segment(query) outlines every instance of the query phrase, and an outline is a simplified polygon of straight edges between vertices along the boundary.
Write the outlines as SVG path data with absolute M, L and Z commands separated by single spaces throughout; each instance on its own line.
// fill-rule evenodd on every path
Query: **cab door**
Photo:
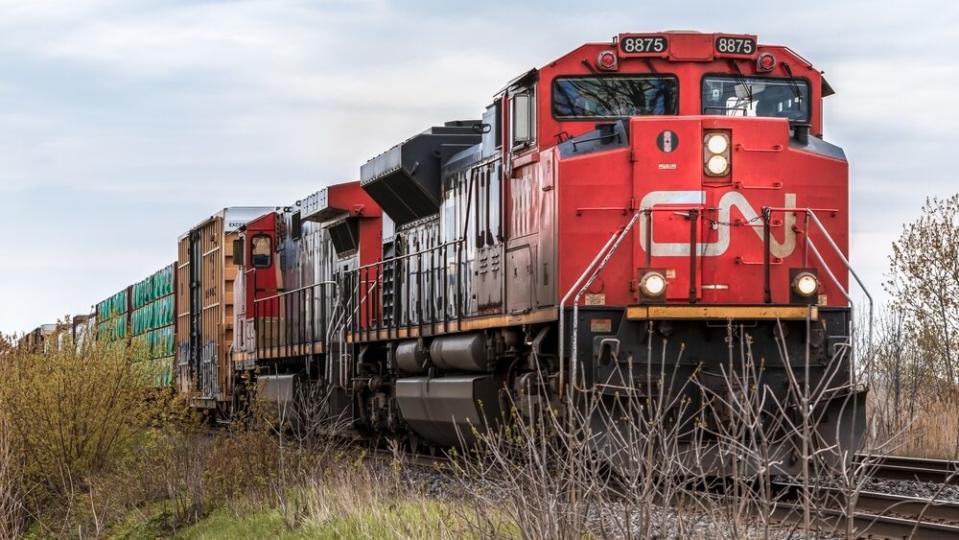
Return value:
M 269 340 L 278 330 L 278 315 L 282 312 L 281 299 L 277 297 L 279 291 L 278 282 L 278 267 L 276 259 L 276 213 L 272 212 L 248 223 L 245 230 L 243 272 L 244 276 L 246 313 L 248 319 L 253 319 L 256 337 L 257 349 L 273 342 Z

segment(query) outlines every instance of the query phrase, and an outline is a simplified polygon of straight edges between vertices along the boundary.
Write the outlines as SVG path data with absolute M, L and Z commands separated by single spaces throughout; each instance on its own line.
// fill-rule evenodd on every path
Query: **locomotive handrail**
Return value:
M 810 237 L 808 224 L 810 220 L 822 235 L 865 295 L 868 303 L 868 314 L 867 343 L 871 346 L 873 339 L 874 313 L 874 300 L 862 280 L 852 267 L 849 261 L 825 227 L 813 208 L 795 208 L 767 207 L 768 212 L 800 212 L 804 213 L 806 223 L 804 227 L 804 245 L 806 249 L 811 251 L 831 280 L 850 305 L 850 311 L 853 316 L 850 320 L 850 330 L 855 329 L 855 319 L 856 303 L 851 296 L 847 288 L 843 286 L 835 274 L 826 262 Z M 850 331 L 850 348 L 855 359 L 854 333 Z M 854 362 L 851 362 L 852 380 L 855 381 L 855 369 Z M 804 250 L 803 259 L 803 264 L 806 265 L 806 254 Z M 871 358 L 868 365 L 871 367 Z M 836 210 L 825 210 L 835 212 Z
M 570 366 L 570 385 L 573 390 L 586 391 L 586 388 L 577 388 L 576 377 L 578 358 L 578 307 L 579 299 L 592 284 L 617 250 L 622 241 L 632 230 L 643 211 L 636 211 L 628 222 L 619 233 L 614 235 L 601 251 L 597 259 L 602 255 L 602 260 L 596 265 L 595 260 L 590 266 L 594 267 L 590 276 L 583 284 L 573 299 L 572 307 L 573 311 L 573 325 Z M 560 306 L 560 354 L 562 355 L 563 332 L 562 326 L 565 315 Z M 583 281 L 583 277 L 589 272 L 588 268 L 572 287 L 570 292 Z M 568 299 L 569 291 L 563 301 Z
M 388 334 L 401 326 L 421 326 L 425 324 L 446 323 L 451 319 L 458 320 L 463 316 L 463 271 L 462 248 L 466 243 L 466 238 L 459 238 L 417 251 L 391 257 L 361 266 L 351 271 L 359 281 L 374 284 L 363 298 L 353 298 L 358 307 L 353 311 L 362 309 L 368 317 L 355 327 L 356 331 L 386 330 Z M 456 306 L 451 316 L 449 301 L 453 295 L 449 289 L 449 264 L 456 264 Z M 413 286 L 399 289 L 395 287 L 399 276 L 386 277 L 386 272 L 395 273 L 402 271 L 402 276 Z M 394 284 L 392 303 L 386 307 L 384 286 Z M 435 306 L 435 298 L 443 299 L 443 306 Z M 450 254 L 451 248 L 456 250 L 455 256 Z M 412 295 L 413 291 L 417 293 L 415 303 Z M 401 308 L 402 312 L 398 313 L 396 308 Z M 403 317 L 409 318 L 404 324 Z
M 308 285 L 294 289 L 284 291 L 268 297 L 258 298 L 254 299 L 254 304 L 265 301 L 274 299 L 309 289 L 324 285 L 336 285 L 336 281 L 324 281 L 309 285 Z
M 345 326 L 352 326 L 354 322 L 357 318 L 353 317 L 358 314 L 365 301 L 370 298 L 370 294 L 379 282 L 376 280 L 369 280 L 362 282 L 371 285 L 366 289 L 364 297 L 359 297 L 363 289 L 360 285 L 360 280 L 358 280 L 355 288 L 357 297 L 357 302 L 350 312 L 350 313 L 345 322 Z M 369 319 L 366 323 L 369 324 Z
M 614 232 L 610 237 L 606 244 L 602 247 L 594 258 L 587 266 L 579 277 L 570 288 L 561 300 L 558 306 L 558 323 L 559 341 L 558 345 L 559 367 L 559 385 L 560 393 L 563 394 L 565 389 L 565 362 L 564 349 L 565 339 L 564 326 L 565 318 L 564 307 L 577 286 L 585 279 L 587 275 L 602 257 L 605 252 L 617 237 L 619 233 Z
M 825 238 L 863 291 L 869 301 L 871 306 L 874 300 L 865 285 L 853 268 L 850 262 L 839 248 L 831 236 L 827 231 L 813 209 L 806 209 L 808 217 L 812 218 L 813 222 L 824 236 Z M 809 240 L 807 234 L 807 242 Z
M 806 216 L 810 218 L 823 235 L 836 254 L 843 263 L 847 270 L 853 277 L 867 298 L 869 306 L 868 318 L 867 341 L 868 346 L 872 347 L 873 333 L 874 303 L 871 295 L 849 261 L 842 252 L 825 228 L 815 212 L 811 209 L 807 209 Z M 818 258 L 818 251 L 812 243 L 807 231 L 806 237 L 806 241 L 809 246 L 813 248 Z M 851 310 L 855 309 L 855 304 L 849 295 L 847 290 L 844 294 L 850 302 Z M 851 335 L 850 347 L 855 354 L 854 339 Z M 823 261 L 824 267 L 835 282 L 837 281 L 828 268 Z M 854 328 L 855 324 L 855 319 L 853 316 L 850 321 L 850 329 Z M 852 381 L 855 382 L 855 369 L 852 365 L 853 375 Z M 869 360 L 869 366 L 871 369 L 871 357 Z M 841 285 L 836 285 L 841 289 Z
M 690 258 L 692 271 L 695 271 L 697 237 L 695 236 L 702 205 L 692 205 L 688 206 L 671 206 L 667 208 L 646 207 L 636 210 L 630 220 L 621 231 L 614 233 L 566 293 L 558 307 L 560 341 L 558 349 L 560 377 L 560 392 L 563 393 L 565 368 L 564 346 L 565 342 L 565 317 L 564 308 L 567 301 L 589 274 L 593 272 L 588 281 L 576 294 L 573 303 L 573 331 L 571 349 L 570 369 L 571 389 L 585 392 L 586 388 L 577 388 L 575 378 L 578 348 L 578 305 L 579 299 L 598 276 L 622 241 L 635 225 L 640 216 L 645 216 L 647 223 L 645 234 L 647 247 L 646 252 L 647 266 L 651 259 L 651 249 L 652 213 L 657 212 L 673 212 L 686 210 L 690 212 L 686 217 L 691 219 Z M 694 294 L 695 278 L 691 282 L 691 294 Z M 594 268 L 598 262 L 600 267 Z
M 363 270 L 408 258 L 410 258 L 446 247 L 459 244 L 464 242 L 464 239 L 459 239 L 447 242 L 422 250 L 402 255 L 396 255 L 392 257 L 371 263 L 358 267 L 355 271 Z
M 326 317 L 326 301 L 328 297 L 324 291 L 328 286 L 333 288 L 333 297 L 337 296 L 337 282 L 327 280 L 286 291 L 267 297 L 253 299 L 254 349 L 258 355 L 264 350 L 275 350 L 279 352 L 282 347 L 286 356 L 290 355 L 293 347 L 299 346 L 312 345 L 319 342 L 317 338 L 322 337 L 328 324 Z M 264 312 L 272 307 L 276 312 L 276 323 L 268 330 L 264 326 L 267 316 Z M 319 314 L 313 309 L 306 309 L 302 306 L 315 304 L 319 299 Z M 324 339 L 324 345 L 328 348 L 328 344 Z

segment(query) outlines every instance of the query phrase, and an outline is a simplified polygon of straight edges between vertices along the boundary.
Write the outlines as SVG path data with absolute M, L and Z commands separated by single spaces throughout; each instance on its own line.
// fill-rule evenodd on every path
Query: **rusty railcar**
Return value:
M 177 390 L 192 406 L 207 409 L 228 409 L 232 394 L 232 371 L 228 363 L 228 354 L 233 338 L 233 282 L 236 277 L 236 269 L 232 260 L 232 244 L 239 228 L 250 220 L 272 210 L 272 207 L 230 207 L 219 211 L 190 229 L 178 238 L 177 280 L 176 303 L 177 308 L 176 343 Z

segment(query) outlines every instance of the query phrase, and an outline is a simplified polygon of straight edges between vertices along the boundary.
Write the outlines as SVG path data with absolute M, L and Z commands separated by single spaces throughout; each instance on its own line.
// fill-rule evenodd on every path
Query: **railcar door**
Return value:
M 188 358 L 190 378 L 193 382 L 193 390 L 202 390 L 202 383 L 200 375 L 203 345 L 202 334 L 202 247 L 200 230 L 194 230 L 189 233 L 188 244 L 189 256 L 189 354 Z

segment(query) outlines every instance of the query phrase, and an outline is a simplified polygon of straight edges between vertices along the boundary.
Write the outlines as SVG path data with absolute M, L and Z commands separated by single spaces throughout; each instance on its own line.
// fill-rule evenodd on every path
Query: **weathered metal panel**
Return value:
M 148 371 L 152 384 L 159 387 L 172 385 L 175 360 L 176 288 L 177 264 L 172 263 L 132 286 L 130 295 L 132 308 L 130 315 L 130 333 L 135 359 Z
M 396 399 L 404 419 L 419 436 L 434 443 L 447 446 L 458 446 L 461 441 L 469 443 L 474 437 L 474 430 L 483 430 L 500 415 L 497 394 L 498 382 L 490 375 L 474 375 L 436 378 L 422 377 L 401 378 L 396 381 Z
M 473 127 L 481 122 L 472 120 L 452 122 L 440 127 L 434 127 L 409 139 L 374 157 L 361 167 L 361 182 L 365 190 L 391 217 L 398 224 L 403 224 L 437 213 L 440 207 L 442 185 L 441 172 L 442 158 L 481 142 L 481 133 Z
M 231 398 L 232 386 L 232 372 L 228 356 L 233 339 L 233 282 L 236 276 L 236 269 L 232 262 L 232 241 L 237 238 L 237 230 L 250 220 L 272 210 L 272 207 L 235 207 L 222 210 L 181 236 L 177 263 L 179 283 L 177 294 L 178 313 L 177 344 L 178 388 L 185 396 L 194 399 L 193 404 L 209 407 Z

